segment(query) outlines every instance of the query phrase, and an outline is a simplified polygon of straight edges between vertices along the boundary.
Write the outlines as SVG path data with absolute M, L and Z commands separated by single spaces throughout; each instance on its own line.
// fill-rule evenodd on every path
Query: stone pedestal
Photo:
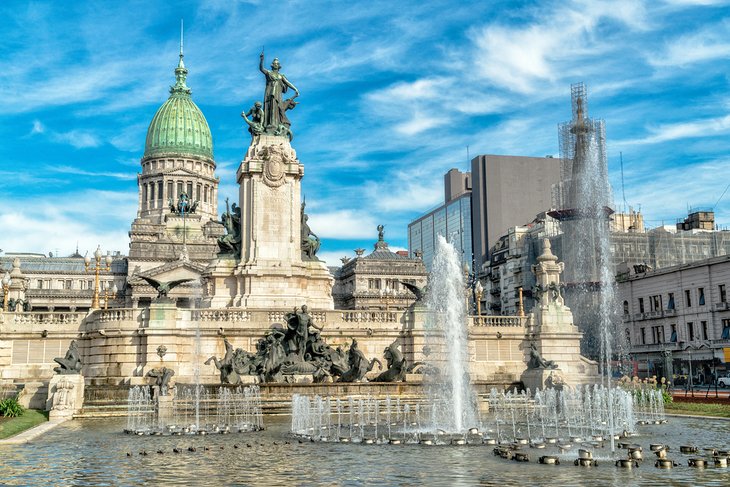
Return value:
M 242 248 L 240 263 L 235 271 L 236 285 L 232 306 L 264 309 L 274 307 L 289 309 L 306 304 L 313 309 L 335 309 L 331 291 L 334 280 L 323 262 L 303 258 L 302 248 L 304 213 L 301 203 L 301 180 L 305 171 L 286 137 L 267 135 L 255 136 L 237 172 L 237 181 L 240 185 L 241 229 Z M 221 292 L 216 291 L 212 304 L 224 302 L 219 296 L 232 293 L 232 286 L 226 286 Z M 229 283 L 221 275 L 216 283 Z
M 564 382 L 564 373 L 560 368 L 556 369 L 550 369 L 540 368 L 538 369 L 528 369 L 522 374 L 521 379 L 526 389 L 528 389 L 532 392 L 549 387 L 552 383 L 553 387 L 559 386 L 560 382 Z
M 206 295 L 203 301 L 203 307 L 218 308 L 234 307 L 236 299 L 240 301 L 240 294 L 238 290 L 238 278 L 234 275 L 237 264 L 235 256 L 231 255 L 221 255 L 209 265 L 204 274 L 204 279 L 206 290 Z
M 545 361 L 555 362 L 559 369 L 551 369 L 529 365 L 520 378 L 526 386 L 532 389 L 545 387 L 545 381 L 552 372 L 561 379 L 566 387 L 584 384 L 600 382 L 596 362 L 580 355 L 580 343 L 583 335 L 574 323 L 571 310 L 564 304 L 560 283 L 560 274 L 563 270 L 563 263 L 557 263 L 558 258 L 551 252 L 549 240 L 545 238 L 543 252 L 537 259 L 538 263 L 532 267 L 537 280 L 539 301 L 532 314 L 531 325 L 522 346 L 525 363 L 530 364 L 533 359 L 531 347 L 535 348 L 535 353 Z
M 167 350 L 167 356 L 169 361 L 173 362 L 177 360 L 175 343 L 170 341 L 170 333 L 178 328 L 178 309 L 175 304 L 174 300 L 167 298 L 157 298 L 151 304 L 149 310 L 149 323 L 145 333 L 146 352 L 145 367 L 141 372 L 143 377 L 148 370 L 147 365 L 154 366 L 153 364 L 160 363 L 160 358 L 157 351 L 159 346 L 164 346 Z
M 49 418 L 52 420 L 62 418 L 70 418 L 83 407 L 84 395 L 84 377 L 79 374 L 60 374 L 52 376 L 48 389 L 48 399 L 46 403 L 46 410 L 50 411 Z
M 173 397 L 172 395 L 164 395 L 166 396 L 159 395 L 159 390 L 155 385 L 155 393 L 157 401 L 157 408 L 158 424 L 163 425 L 171 424 L 174 422 Z

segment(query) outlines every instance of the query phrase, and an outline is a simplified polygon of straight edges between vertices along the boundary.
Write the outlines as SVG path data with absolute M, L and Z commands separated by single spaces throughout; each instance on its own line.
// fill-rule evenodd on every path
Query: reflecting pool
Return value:
M 444 485 L 549 485 L 572 486 L 597 485 L 730 485 L 730 468 L 709 467 L 702 469 L 687 467 L 688 459 L 699 456 L 681 454 L 679 446 L 691 444 L 698 446 L 702 457 L 704 446 L 725 450 L 730 449 L 730 421 L 671 418 L 667 425 L 638 426 L 638 434 L 629 440 L 643 447 L 645 459 L 639 468 L 627 469 L 615 467 L 612 460 L 625 452 L 611 453 L 608 448 L 596 449 L 593 456 L 600 461 L 598 467 L 577 467 L 572 464 L 578 456 L 578 445 L 562 454 L 549 448 L 538 450 L 525 446 L 530 462 L 508 461 L 493 454 L 494 446 L 480 445 L 451 446 L 399 445 L 373 445 L 345 443 L 301 442 L 289 435 L 291 417 L 265 417 L 266 431 L 202 436 L 133 436 L 122 433 L 127 419 L 76 420 L 65 423 L 29 444 L 0 446 L 0 482 L 9 485 L 56 486 L 179 485 Z M 667 457 L 681 464 L 670 470 L 655 469 L 650 443 L 666 443 L 672 448 Z M 542 465 L 537 462 L 538 456 L 560 454 L 561 465 Z

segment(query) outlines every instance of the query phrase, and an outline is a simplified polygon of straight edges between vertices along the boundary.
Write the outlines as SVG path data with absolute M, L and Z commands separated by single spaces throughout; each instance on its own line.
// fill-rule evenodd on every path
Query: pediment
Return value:
M 167 282 L 176 280 L 187 279 L 198 280 L 207 266 L 189 261 L 177 260 L 165 264 L 145 271 L 134 276 L 130 280 L 130 284 L 135 285 L 145 285 L 148 284 L 137 276 L 143 275 L 161 282 Z

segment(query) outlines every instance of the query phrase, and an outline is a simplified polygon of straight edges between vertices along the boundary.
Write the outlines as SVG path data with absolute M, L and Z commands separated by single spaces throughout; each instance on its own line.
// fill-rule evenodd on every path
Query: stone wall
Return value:
M 191 383 L 198 372 L 203 383 L 217 383 L 220 375 L 213 365 L 202 365 L 207 358 L 224 356 L 223 335 L 235 346 L 254 353 L 256 341 L 270 328 L 284 327 L 286 310 L 208 309 L 180 309 L 173 306 L 158 306 L 154 308 L 97 310 L 87 315 L 79 313 L 0 313 L 0 381 L 8 383 L 24 383 L 35 382 L 46 385 L 53 375 L 54 357 L 63 357 L 71 340 L 76 338 L 84 366 L 82 372 L 88 385 L 140 384 L 148 381 L 143 377 L 151 368 L 165 366 L 175 370 L 175 381 Z M 438 350 L 430 352 L 428 358 L 424 354 L 424 346 L 429 342 L 426 332 L 427 312 L 418 310 L 402 312 L 370 311 L 329 311 L 312 311 L 312 318 L 318 326 L 324 325 L 323 336 L 330 346 L 347 348 L 354 337 L 368 360 L 376 357 L 382 361 L 384 348 L 400 338 L 402 350 L 409 363 L 439 360 Z M 517 381 L 524 368 L 523 354 L 520 348 L 529 318 L 483 316 L 469 320 L 469 350 L 472 378 L 478 380 Z M 157 354 L 159 346 L 164 346 L 165 352 L 162 358 Z

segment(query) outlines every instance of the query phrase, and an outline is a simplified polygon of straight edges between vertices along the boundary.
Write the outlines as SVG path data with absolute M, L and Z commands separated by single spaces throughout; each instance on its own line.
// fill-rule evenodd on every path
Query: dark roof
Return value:
M 0 258 L 0 268 L 9 271 L 12 269 L 12 263 L 15 258 L 19 258 L 21 263 L 20 268 L 23 273 L 29 272 L 72 272 L 85 273 L 84 257 L 79 258 L 69 257 L 49 257 L 15 256 L 7 255 Z M 111 266 L 111 272 L 117 274 L 127 274 L 127 260 L 126 256 L 113 256 L 113 260 Z

